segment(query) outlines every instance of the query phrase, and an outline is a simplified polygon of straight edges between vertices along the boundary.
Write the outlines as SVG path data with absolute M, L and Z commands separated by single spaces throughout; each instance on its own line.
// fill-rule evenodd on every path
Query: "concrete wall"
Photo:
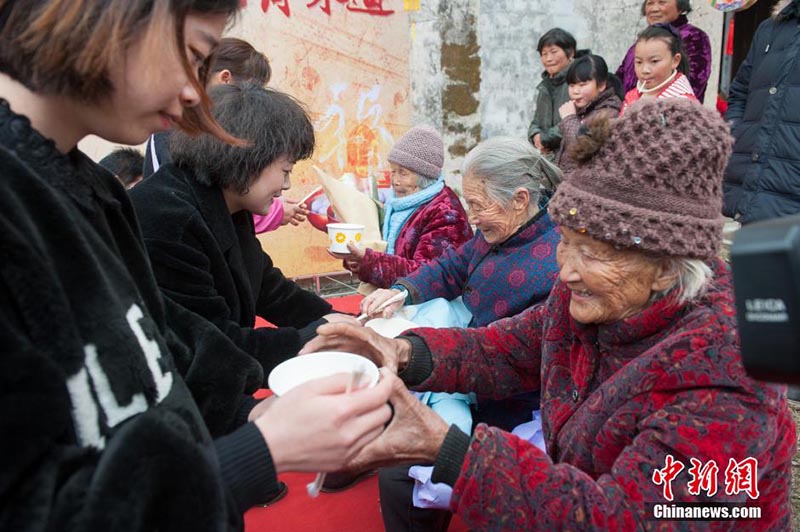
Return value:
M 605 58 L 612 70 L 616 69 L 638 33 L 646 26 L 640 12 L 641 0 L 470 0 L 423 0 L 421 11 L 412 14 L 410 77 L 414 111 L 414 123 L 430 123 L 442 128 L 448 150 L 446 157 L 446 172 L 451 183 L 458 188 L 460 183 L 459 170 L 463 154 L 481 139 L 499 135 L 524 136 L 532 116 L 537 84 L 543 72 L 536 48 L 539 37 L 550 28 L 560 26 L 576 35 L 579 48 L 590 48 Z M 707 32 L 712 40 L 714 62 L 705 105 L 715 105 L 724 16 L 700 0 L 695 0 L 690 22 Z

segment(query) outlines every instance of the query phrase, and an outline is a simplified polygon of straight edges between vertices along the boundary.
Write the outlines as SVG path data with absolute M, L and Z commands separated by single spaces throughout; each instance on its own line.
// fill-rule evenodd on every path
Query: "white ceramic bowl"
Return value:
M 336 253 L 349 253 L 347 245 L 349 243 L 357 244 L 362 241 L 365 226 L 361 224 L 337 223 L 330 223 L 326 225 L 329 238 L 329 250 Z
M 273 369 L 268 378 L 268 386 L 275 395 L 279 396 L 283 395 L 296 386 L 317 379 L 340 373 L 352 373 L 360 369 L 364 373 L 357 387 L 374 387 L 378 380 L 379 374 L 377 366 L 371 361 L 361 356 L 350 353 L 331 351 L 324 351 L 295 357 L 285 361 Z

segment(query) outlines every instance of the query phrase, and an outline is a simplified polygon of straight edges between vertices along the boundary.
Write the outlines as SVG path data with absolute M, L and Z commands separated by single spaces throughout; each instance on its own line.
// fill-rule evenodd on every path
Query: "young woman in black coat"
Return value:
M 205 408 L 217 406 L 217 385 L 241 379 L 233 371 L 215 374 L 213 380 L 194 380 L 193 365 L 210 353 L 239 362 L 250 358 L 209 322 L 160 296 L 144 247 L 139 226 L 125 189 L 111 173 L 91 161 L 76 145 L 91 133 L 118 144 L 137 144 L 174 123 L 197 132 L 211 132 L 228 142 L 239 143 L 212 120 L 198 70 L 241 2 L 235 0 L 0 0 L 0 410 L 0 501 L 0 530 L 241 530 L 243 512 L 277 488 L 277 474 L 287 470 L 330 471 L 341 467 L 381 430 L 391 414 L 386 404 L 394 378 L 388 376 L 374 388 L 344 394 L 349 379 L 343 375 L 297 387 L 264 409 L 249 410 L 254 421 L 212 418 Z M 210 433 L 228 433 L 212 441 Z M 259 377 L 262 368 L 249 364 Z
M 314 146 L 313 127 L 303 108 L 289 95 L 253 84 L 223 85 L 211 89 L 215 118 L 229 131 L 251 144 L 243 147 L 229 145 L 209 135 L 194 137 L 176 131 L 170 138 L 170 149 L 173 160 L 133 190 L 131 196 L 142 226 L 145 242 L 160 289 L 166 297 L 212 322 L 240 347 L 258 360 L 266 377 L 274 366 L 297 353 L 304 344 L 314 336 L 317 326 L 328 321 L 355 321 L 351 316 L 331 313 L 331 304 L 285 277 L 262 248 L 254 233 L 252 214 L 266 214 L 275 200 L 290 187 L 290 175 L 295 162 L 310 157 Z M 277 328 L 253 328 L 257 315 L 275 324 Z M 228 362 L 221 356 L 218 367 L 210 366 L 209 371 L 222 371 Z

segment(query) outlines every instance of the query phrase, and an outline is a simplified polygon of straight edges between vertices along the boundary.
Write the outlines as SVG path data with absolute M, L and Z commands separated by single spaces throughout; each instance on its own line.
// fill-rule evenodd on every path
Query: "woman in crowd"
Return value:
M 646 19 L 648 26 L 660 23 L 671 25 L 678 31 L 685 48 L 689 69 L 686 73 L 694 93 L 700 102 L 703 102 L 708 81 L 711 73 L 712 51 L 709 37 L 704 31 L 688 23 L 687 15 L 692 11 L 691 0 L 644 0 L 642 4 L 642 14 Z M 622 81 L 624 94 L 637 87 L 637 74 L 635 68 L 635 50 L 636 42 L 628 51 L 616 74 Z
M 391 290 L 377 290 L 362 302 L 362 311 L 371 313 L 384 301 L 405 288 L 409 293 L 408 302 L 417 304 L 441 297 L 451 301 L 463 295 L 463 303 L 472 315 L 469 326 L 482 327 L 499 319 L 514 315 L 541 302 L 548 296 L 558 271 L 554 253 L 560 237 L 546 211 L 537 208 L 542 183 L 560 180 L 560 173 L 525 140 L 507 137 L 494 137 L 481 143 L 466 156 L 463 165 L 463 189 L 469 212 L 469 219 L 479 232 L 459 249 L 449 249 L 437 259 L 421 267 L 406 277 L 398 279 Z M 450 514 L 411 508 L 410 498 L 413 481 L 409 478 L 407 466 L 380 471 L 382 513 L 387 531 L 417 527 L 445 529 Z M 539 395 L 534 393 L 496 401 L 480 399 L 476 418 L 508 429 L 530 420 L 532 410 L 538 409 Z M 454 407 L 442 405 L 442 401 L 467 401 L 467 396 L 441 397 L 448 394 L 432 394 L 426 402 L 439 411 Z M 387 308 L 387 316 L 396 311 L 402 302 Z
M 568 172 L 576 165 L 568 151 L 569 147 L 574 144 L 582 125 L 593 118 L 605 115 L 615 118 L 619 113 L 621 106 L 621 87 L 615 75 L 609 75 L 607 64 L 601 56 L 589 54 L 575 60 L 570 66 L 566 75 L 566 81 L 569 87 L 570 100 L 558 108 L 561 119 L 559 127 L 562 137 L 562 142 L 556 158 L 556 163 L 564 174 Z
M 207 64 L 203 67 L 206 72 L 206 89 L 222 84 L 256 83 L 260 86 L 267 85 L 271 76 L 271 68 L 266 57 L 246 41 L 232 37 L 224 37 L 208 58 Z M 300 205 L 299 202 L 283 198 L 273 202 L 269 211 L 265 215 L 253 214 L 254 226 L 256 234 L 272 231 L 283 225 L 289 224 L 296 225 L 305 221 L 308 212 L 305 205 Z M 148 178 L 162 166 L 172 162 L 168 145 L 170 132 L 161 132 L 150 136 L 145 149 L 144 178 Z
M 215 124 L 197 71 L 239 6 L 239 0 L 47 0 L 0 0 L 0 273 L 0 389 L 3 481 L 0 485 L 0 528 L 7 530 L 240 530 L 243 512 L 277 487 L 277 473 L 292 469 L 324 472 L 341 466 L 381 430 L 391 414 L 386 404 L 392 379 L 345 396 L 347 377 L 333 378 L 298 388 L 275 401 L 269 408 L 250 411 L 254 422 L 231 424 L 228 435 L 213 441 L 179 367 L 191 385 L 193 363 L 204 356 L 247 359 L 215 326 L 160 297 L 128 195 L 117 179 L 78 150 L 77 143 L 91 133 L 118 144 L 138 144 L 174 123 L 192 131 L 212 133 L 229 142 L 242 143 Z M 203 401 L 214 403 L 214 386 L 233 377 L 222 373 L 210 382 L 193 382 Z
M 628 92 L 625 96 L 620 114 L 624 114 L 632 104 L 642 99 L 683 98 L 695 101 L 697 100 L 686 76 L 688 69 L 685 53 L 682 46 L 680 35 L 669 25 L 657 24 L 642 31 L 635 46 L 636 50 L 635 54 L 636 70 L 638 81 L 636 87 Z
M 131 199 L 141 223 L 143 236 L 158 285 L 165 297 L 198 314 L 216 325 L 238 346 L 258 360 L 266 376 L 275 365 L 292 356 L 315 334 L 315 329 L 325 321 L 354 320 L 351 316 L 332 314 L 329 303 L 284 277 L 254 235 L 252 214 L 265 214 L 283 191 L 290 188 L 290 174 L 296 161 L 308 158 L 313 153 L 314 137 L 313 127 L 304 109 L 288 95 L 253 84 L 223 84 L 211 89 L 214 115 L 223 128 L 250 143 L 247 147 L 232 146 L 210 135 L 192 137 L 178 130 L 171 135 L 170 150 L 173 162 L 162 167 L 150 178 L 131 191 Z M 223 356 L 216 361 L 211 360 L 206 368 L 210 375 L 233 369 Z M 256 315 L 274 323 L 278 328 L 254 328 Z
M 444 160 L 444 149 L 441 136 L 434 129 L 427 127 L 414 127 L 401 137 L 393 147 L 387 158 L 391 166 L 391 183 L 394 196 L 386 202 L 383 226 L 383 236 L 387 243 L 386 253 L 361 248 L 352 244 L 348 245 L 350 253 L 344 260 L 345 267 L 356 275 L 362 281 L 380 288 L 387 288 L 398 278 L 409 274 L 450 248 L 457 248 L 473 236 L 466 214 L 457 195 L 446 185 L 440 175 Z
M 577 43 L 574 37 L 566 31 L 560 28 L 553 28 L 542 35 L 536 47 L 545 70 L 542 74 L 542 79 L 537 88 L 536 105 L 534 111 L 534 117 L 528 129 L 528 139 L 541 153 L 554 155 L 558 151 L 561 140 L 561 135 L 558 128 L 559 118 L 558 110 L 560 106 L 569 100 L 568 87 L 565 81 L 567 68 L 575 56 Z
M 486 393 L 501 396 L 541 387 L 545 450 L 488 425 L 478 425 L 472 438 L 447 425 L 398 386 L 392 399 L 395 415 L 386 432 L 364 450 L 352 467 L 394 462 L 399 455 L 434 464 L 432 480 L 454 487 L 449 505 L 473 530 L 642 530 L 657 526 L 685 529 L 685 523 L 674 521 L 656 524 L 653 503 L 726 503 L 760 507 L 761 519 L 693 523 L 694 528 L 716 530 L 787 530 L 790 525 L 791 464 L 796 438 L 784 387 L 756 381 L 747 376 L 741 361 L 730 272 L 716 255 L 721 241 L 721 181 L 731 145 L 729 130 L 716 112 L 676 98 L 634 108 L 621 119 L 593 126 L 583 144 L 582 163 L 559 187 L 549 205 L 563 237 L 558 247 L 559 279 L 547 301 L 519 315 L 480 329 L 418 329 L 396 340 L 379 337 L 367 329 L 341 324 L 326 325 L 306 349 L 334 348 L 361 353 L 398 372 L 413 388 Z

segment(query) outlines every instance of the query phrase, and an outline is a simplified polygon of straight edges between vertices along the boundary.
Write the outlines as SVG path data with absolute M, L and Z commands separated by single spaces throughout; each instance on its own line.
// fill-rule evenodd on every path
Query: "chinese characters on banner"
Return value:
M 344 4 L 345 9 L 352 12 L 363 13 L 374 16 L 388 16 L 393 14 L 394 10 L 384 8 L 383 3 L 384 0 L 311 0 L 304 6 L 309 9 L 317 7 L 330 16 L 331 14 L 331 4 Z M 291 17 L 291 10 L 289 0 L 261 0 L 261 8 L 264 13 L 268 12 L 271 5 L 273 5 L 283 13 L 286 17 Z M 243 0 L 241 5 L 246 6 L 246 0 Z M 307 0 L 301 0 L 303 3 Z
M 744 493 L 753 500 L 758 499 L 759 493 L 757 485 L 758 473 L 758 461 L 751 457 L 738 462 L 731 457 L 724 472 L 725 494 L 732 496 Z M 711 460 L 704 464 L 695 458 L 690 458 L 688 490 L 690 494 L 696 496 L 703 492 L 710 498 L 718 493 L 718 478 L 719 468 L 715 461 Z M 663 498 L 668 501 L 673 501 L 672 481 L 686 468 L 682 462 L 674 459 L 673 455 L 667 455 L 664 468 L 653 471 L 652 480 L 655 485 L 663 486 Z

